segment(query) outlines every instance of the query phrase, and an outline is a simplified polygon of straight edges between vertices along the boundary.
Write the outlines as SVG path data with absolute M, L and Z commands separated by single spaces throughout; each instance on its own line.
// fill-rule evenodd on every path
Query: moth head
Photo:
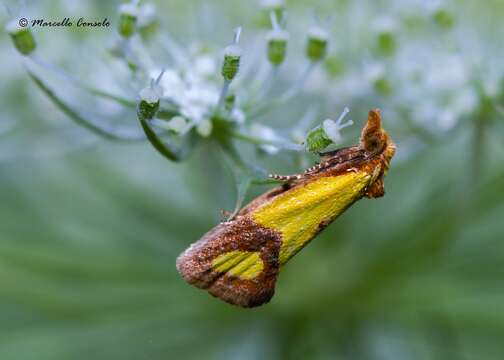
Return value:
M 360 141 L 360 146 L 368 152 L 372 154 L 379 154 L 383 153 L 389 162 L 395 151 L 395 146 L 382 126 L 381 115 L 379 109 L 374 109 L 369 111 L 367 124 L 365 126 L 362 131 Z

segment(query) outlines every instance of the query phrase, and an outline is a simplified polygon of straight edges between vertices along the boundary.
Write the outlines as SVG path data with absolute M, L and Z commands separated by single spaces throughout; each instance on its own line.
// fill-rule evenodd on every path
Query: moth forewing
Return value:
M 331 222 L 349 206 L 361 197 L 371 178 L 369 174 L 363 171 L 351 171 L 336 175 L 322 174 L 294 187 L 273 199 L 256 210 L 251 215 L 252 219 L 259 225 L 275 230 L 281 234 L 282 243 L 280 248 L 279 261 L 280 265 L 284 264 L 310 241 L 314 236 Z
M 203 236 L 200 240 L 185 251 L 177 260 L 177 269 L 188 283 L 207 290 L 213 295 L 227 302 L 244 307 L 251 307 L 260 305 L 270 300 L 274 293 L 275 283 L 279 268 L 278 257 L 281 241 L 279 234 L 272 230 L 258 225 L 247 216 L 237 216 L 234 220 L 220 224 Z
M 358 145 L 323 154 L 321 163 L 297 175 L 275 177 L 288 180 L 284 185 L 271 190 L 257 198 L 243 208 L 233 220 L 217 225 L 177 258 L 177 269 L 188 283 L 207 290 L 211 294 L 227 302 L 244 307 L 254 307 L 268 302 L 274 294 L 275 285 L 279 269 L 321 231 L 355 202 L 364 196 L 372 198 L 384 196 L 383 178 L 395 151 L 395 147 L 382 127 L 379 110 L 371 110 Z

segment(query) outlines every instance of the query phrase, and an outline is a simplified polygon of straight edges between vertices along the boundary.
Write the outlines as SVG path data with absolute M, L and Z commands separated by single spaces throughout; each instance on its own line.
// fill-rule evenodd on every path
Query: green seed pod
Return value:
M 119 13 L 118 30 L 119 34 L 125 38 L 130 38 L 134 34 L 136 30 L 138 11 L 137 5 L 126 3 L 128 4 L 122 4 L 119 9 Z
M 150 103 L 146 101 L 142 100 L 139 104 L 139 111 L 141 115 L 144 119 L 150 119 L 154 118 L 154 117 L 157 112 L 159 108 L 159 102 L 154 103 Z
M 239 70 L 241 55 L 241 50 L 239 46 L 235 44 L 226 47 L 224 54 L 224 61 L 222 67 L 222 72 L 221 70 L 222 75 L 226 81 L 232 81 L 238 72 Z
M 26 56 L 32 53 L 36 48 L 36 44 L 35 40 L 31 31 L 28 27 L 21 27 L 18 20 L 13 20 L 7 24 L 6 29 L 10 36 L 17 50 L 22 54 Z
M 454 26 L 455 22 L 454 18 L 450 12 L 445 9 L 440 8 L 442 9 L 438 9 L 433 15 L 433 18 L 435 23 L 442 28 L 446 29 L 450 29 Z
M 267 36 L 268 46 L 267 52 L 268 54 L 268 59 L 273 66 L 278 66 L 284 62 L 286 55 L 288 36 L 288 32 L 281 30 L 274 30 L 269 32 Z
M 376 43 L 377 41 L 377 50 L 380 55 L 385 56 L 390 56 L 394 54 L 396 50 L 397 47 L 396 43 L 396 39 L 394 35 L 391 31 L 381 31 L 377 36 Z
M 381 76 L 374 80 L 373 85 L 375 91 L 381 95 L 386 96 L 390 95 L 393 91 L 392 86 L 390 82 L 385 76 Z
M 224 107 L 227 111 L 231 111 L 234 108 L 235 104 L 236 98 L 235 94 L 232 93 L 227 95 L 224 101 Z
M 143 88 L 140 93 L 139 111 L 141 115 L 145 119 L 153 119 L 159 109 L 161 93 L 161 89 L 158 86 Z
M 160 26 L 160 22 L 157 14 L 157 10 L 154 4 L 149 3 L 140 7 L 137 24 L 138 30 L 143 39 L 149 39 L 153 37 L 158 31 Z
M 329 75 L 334 78 L 338 77 L 344 74 L 345 72 L 345 63 L 341 57 L 336 55 L 331 55 L 333 56 L 328 57 L 324 63 L 324 67 Z
M 260 5 L 263 11 L 264 17 L 264 24 L 266 27 L 268 23 L 268 19 L 270 16 L 271 12 L 275 12 L 274 13 L 277 19 L 281 19 L 284 17 L 286 4 L 285 0 L 261 0 Z
M 308 40 L 306 50 L 306 54 L 309 59 L 314 62 L 317 62 L 321 60 L 325 57 L 327 52 L 328 42 L 329 37 L 327 31 L 320 27 L 316 26 L 310 29 L 308 33 Z
M 314 153 L 317 153 L 324 149 L 328 146 L 333 143 L 331 139 L 330 140 L 322 126 L 318 126 L 311 130 L 308 134 L 305 142 L 307 150 Z

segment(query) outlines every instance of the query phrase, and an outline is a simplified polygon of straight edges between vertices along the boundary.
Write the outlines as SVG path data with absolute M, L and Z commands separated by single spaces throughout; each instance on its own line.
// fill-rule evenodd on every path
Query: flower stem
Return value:
M 136 128 L 114 128 L 106 124 L 101 124 L 98 120 L 93 120 L 81 114 L 75 109 L 69 105 L 49 87 L 37 76 L 27 68 L 26 71 L 38 88 L 64 113 L 78 124 L 100 136 L 110 140 L 129 141 L 144 141 L 145 137 L 143 134 L 138 132 Z
M 237 131 L 232 131 L 231 135 L 235 138 L 242 141 L 250 143 L 256 145 L 270 145 L 279 147 L 286 150 L 297 151 L 301 151 L 304 149 L 302 145 L 293 143 L 285 140 L 269 140 L 263 139 L 247 134 L 242 133 Z
M 305 70 L 302 74 L 301 76 L 293 86 L 282 95 L 281 95 L 279 99 L 281 103 L 283 103 L 289 100 L 298 94 L 302 89 L 310 75 L 314 69 L 317 63 L 315 62 L 309 62 L 309 63 Z
M 215 110 L 215 115 L 218 115 L 226 97 L 229 90 L 229 89 L 231 82 L 227 80 L 225 80 L 222 87 L 220 94 Z
M 472 183 L 470 187 L 477 186 L 481 178 L 482 173 L 483 169 L 484 152 L 485 132 L 485 122 L 483 118 L 479 117 L 475 119 L 473 132 L 472 147 L 472 160 L 471 162 L 473 167 L 472 172 Z
M 136 105 L 135 101 L 98 89 L 85 83 L 81 80 L 77 78 L 66 72 L 61 68 L 44 60 L 39 57 L 34 55 L 34 56 L 29 57 L 33 63 L 40 66 L 45 69 L 50 71 L 59 76 L 65 80 L 70 82 L 76 86 L 82 88 L 92 94 L 99 97 L 114 101 L 122 105 L 127 107 L 134 108 Z
M 253 109 L 249 115 L 249 118 L 255 118 L 265 113 L 274 107 L 282 105 L 297 95 L 301 91 L 303 87 L 310 75 L 318 64 L 314 62 L 310 62 L 305 70 L 300 77 L 293 86 L 281 95 L 280 96 Z

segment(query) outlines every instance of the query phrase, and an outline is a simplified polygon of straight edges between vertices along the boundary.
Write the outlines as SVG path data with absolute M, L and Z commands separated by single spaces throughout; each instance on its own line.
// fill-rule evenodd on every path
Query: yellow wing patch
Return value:
M 363 190 L 368 184 L 371 178 L 368 173 L 360 171 L 337 176 L 318 178 L 306 184 L 292 189 L 278 196 L 255 211 L 252 215 L 254 220 L 261 225 L 280 232 L 282 236 L 282 243 L 279 256 L 280 265 L 284 264 L 318 233 L 320 223 L 331 221 L 339 215 L 349 206 L 361 196 Z
M 229 274 L 245 280 L 250 280 L 258 276 L 264 268 L 264 264 L 261 258 L 259 252 L 240 251 L 237 250 L 224 253 L 216 257 L 212 262 L 212 266 L 215 271 Z

